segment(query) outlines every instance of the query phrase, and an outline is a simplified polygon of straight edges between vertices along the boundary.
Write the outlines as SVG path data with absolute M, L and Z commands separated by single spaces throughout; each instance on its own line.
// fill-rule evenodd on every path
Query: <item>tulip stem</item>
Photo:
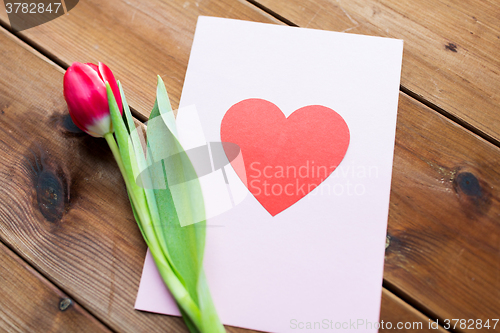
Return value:
M 147 211 L 147 208 L 140 204 L 139 201 L 134 194 L 135 193 L 132 189 L 132 185 L 129 180 L 120 152 L 119 148 L 112 133 L 111 132 L 104 135 L 104 137 L 106 140 L 118 165 L 120 171 L 124 180 L 126 187 L 133 205 L 136 207 L 137 212 L 139 216 L 141 225 L 149 225 L 151 222 L 149 216 L 145 216 L 145 211 Z
M 115 159 L 117 163 L 121 173 L 124 178 L 126 174 L 122 159 L 120 154 L 119 149 L 113 135 L 114 134 L 110 132 L 110 133 L 105 134 L 104 137 L 106 140 Z
M 144 214 L 144 207 L 139 206 L 137 198 L 135 197 L 128 179 L 118 146 L 112 133 L 107 133 L 104 136 L 116 161 L 130 196 L 130 200 L 135 207 L 140 221 L 136 221 L 142 226 L 147 238 L 146 241 L 160 274 L 169 288 L 177 303 L 186 313 L 192 322 L 196 327 L 196 332 L 203 331 L 203 324 L 201 320 L 201 314 L 199 309 L 193 301 L 185 288 L 182 284 L 176 277 L 168 261 L 163 255 L 159 255 L 162 251 L 156 235 L 152 226 L 152 222 L 149 216 Z

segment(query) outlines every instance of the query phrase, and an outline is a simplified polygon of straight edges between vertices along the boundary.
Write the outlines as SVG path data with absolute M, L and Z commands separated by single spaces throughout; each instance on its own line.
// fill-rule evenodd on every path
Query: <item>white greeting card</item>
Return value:
M 199 17 L 177 118 L 180 140 L 187 150 L 202 146 L 209 148 L 212 166 L 200 179 L 207 204 L 208 224 L 204 265 L 215 305 L 224 324 L 272 332 L 319 331 L 342 328 L 346 331 L 376 332 L 381 300 L 384 255 L 403 45 L 400 40 L 207 17 Z M 138 310 L 178 315 L 178 310 L 157 272 L 149 253 L 145 265 L 136 304 Z

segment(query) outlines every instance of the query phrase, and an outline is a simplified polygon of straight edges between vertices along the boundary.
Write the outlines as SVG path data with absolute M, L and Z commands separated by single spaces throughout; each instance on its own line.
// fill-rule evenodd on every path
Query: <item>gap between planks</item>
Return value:
M 4 245 L 8 249 L 14 253 L 24 264 L 28 266 L 35 271 L 52 284 L 56 288 L 66 295 L 74 302 L 76 302 L 76 298 L 72 294 L 72 293 L 66 290 L 56 281 L 39 270 L 32 264 L 25 259 L 20 252 L 7 243 L 0 237 L 0 244 Z M 17 34 L 10 29 L 6 27 L 0 22 L 1 28 L 3 28 L 10 33 L 13 39 L 19 39 L 18 43 L 23 46 L 29 51 L 36 55 L 40 58 L 48 62 L 52 62 L 59 67 L 62 67 L 63 71 L 67 70 L 62 65 L 53 59 L 56 57 L 51 57 L 38 50 L 33 44 L 25 41 Z M 83 303 L 77 302 L 81 308 L 96 320 L 112 332 L 117 332 L 104 322 L 94 315 L 92 311 L 86 307 Z
M 475 134 L 485 140 L 498 147 L 500 147 L 500 141 L 453 115 L 442 108 L 438 106 L 431 102 L 423 96 L 416 93 L 412 91 L 408 88 L 400 84 L 400 91 L 412 98 L 425 105 L 440 114 Z M 245 0 L 249 3 L 253 5 L 259 9 L 272 16 L 276 19 L 289 26 L 298 27 L 300 26 L 284 17 L 267 7 L 266 7 L 255 0 Z
M 412 91 L 408 88 L 400 84 L 400 91 L 412 98 L 425 105 L 434 111 L 440 114 L 480 137 L 484 140 L 500 148 L 500 141 L 475 127 L 431 102 L 423 96 Z M 0 26 L 8 31 L 26 44 L 28 45 L 56 64 L 65 71 L 70 66 L 60 59 L 54 54 L 51 53 L 35 42 L 22 34 L 14 31 L 9 25 L 1 21 L 0 22 Z M 261 4 L 255 0 L 245 0 L 250 4 L 270 15 L 281 22 L 289 26 L 298 27 L 298 25 Z M 131 106 L 131 111 L 134 117 L 143 123 L 148 121 L 147 117 L 146 117 Z
M 425 105 L 434 111 L 440 114 L 480 137 L 486 141 L 500 148 L 500 141 L 453 115 L 442 108 L 434 104 L 424 97 L 412 91 L 408 88 L 400 84 L 400 91 L 412 98 Z M 11 27 L 0 20 L 0 26 L 37 51 L 66 71 L 69 65 L 51 53 L 35 42 L 19 33 L 14 31 Z M 298 27 L 298 25 L 254 0 L 245 0 L 250 4 L 270 15 L 281 22 L 289 26 Z M 133 116 L 143 123 L 148 121 L 149 119 L 132 107 L 130 107 Z
M 407 88 L 400 84 L 400 91 L 412 98 L 425 105 L 431 109 L 470 131 L 483 139 L 500 148 L 500 141 L 496 140 L 492 137 L 454 116 L 443 109 Z M 383 287 L 394 294 L 403 301 L 432 320 L 441 319 L 435 314 L 421 306 L 421 305 L 399 289 L 384 279 L 383 282 Z M 246 0 L 246 1 L 280 21 L 289 26 L 298 27 L 298 25 L 254 0 Z M 439 326 L 444 329 L 444 327 L 440 324 Z M 452 330 L 448 330 L 446 331 L 455 332 Z
M 53 285 L 53 287 L 58 289 L 62 293 L 68 296 L 71 301 L 77 304 L 84 311 L 95 320 L 98 322 L 111 332 L 117 332 L 108 325 L 93 314 L 85 305 L 81 303 L 76 301 L 72 294 L 63 288 L 55 281 L 51 277 L 46 275 L 35 267 L 30 263 L 14 248 L 9 244 L 5 242 L 1 237 L 0 239 L 0 246 L 4 246 L 9 250 L 25 265 L 30 268 L 37 273 L 44 279 L 49 283 Z
M 41 46 L 35 42 L 19 33 L 14 31 L 11 27 L 0 20 L 0 27 L 4 28 L 8 32 L 19 39 L 21 43 L 26 45 L 28 50 L 31 49 L 37 52 L 43 56 L 40 58 L 45 58 L 59 67 L 64 73 L 69 67 L 69 65 L 51 53 L 46 50 Z M 143 123 L 147 122 L 148 118 L 143 115 L 136 110 L 131 106 L 130 107 L 131 112 L 133 117 Z
M 56 65 L 63 72 L 70 66 L 35 42 L 19 33 L 15 32 L 7 25 L 0 21 L 0 25 L 13 36 L 18 39 L 20 45 L 25 44 L 25 48 L 31 52 L 38 55 L 41 58 Z M 500 147 L 500 142 L 488 137 L 483 133 L 457 119 L 438 107 L 404 87 L 400 86 L 401 91 L 410 97 L 427 106 L 458 124 L 496 146 Z M 383 287 L 392 293 L 403 302 L 407 304 L 423 315 L 435 321 L 438 317 L 434 313 L 429 313 L 416 302 L 389 283 L 384 278 Z M 74 297 L 49 276 L 45 275 L 24 259 L 20 253 L 0 239 L 0 243 L 4 245 L 14 253 L 27 265 L 37 272 L 74 301 Z M 282 22 L 290 26 L 299 26 L 253 0 L 245 0 L 248 2 Z M 83 305 L 79 304 L 86 312 L 111 331 L 115 332 L 112 328 L 98 318 L 87 308 Z M 133 115 L 138 120 L 145 123 L 148 119 L 137 111 L 132 107 L 130 107 Z M 446 331 L 455 332 L 452 330 L 446 330 L 439 324 L 439 328 Z
M 414 300 L 408 295 L 402 291 L 396 286 L 389 282 L 384 278 L 383 281 L 383 288 L 384 288 L 393 294 L 403 302 L 407 304 L 414 309 L 430 319 L 435 322 L 439 318 L 439 329 L 449 332 L 457 332 L 452 329 L 447 329 L 442 326 L 443 318 L 441 318 L 431 311 L 425 308 L 420 304 Z

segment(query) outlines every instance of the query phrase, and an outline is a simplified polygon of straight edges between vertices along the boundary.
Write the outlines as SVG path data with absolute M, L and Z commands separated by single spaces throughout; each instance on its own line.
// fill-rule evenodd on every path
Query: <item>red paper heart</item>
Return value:
M 279 108 L 271 102 L 261 99 L 248 99 L 235 104 L 226 112 L 221 125 L 221 141 L 235 143 L 240 147 L 243 160 L 237 159 L 230 163 L 250 191 L 268 212 L 274 216 L 286 209 L 304 197 L 327 178 L 342 161 L 349 145 L 350 136 L 348 126 L 342 117 L 332 109 L 318 105 L 306 106 L 295 111 L 287 118 Z M 226 156 L 232 154 L 226 150 Z

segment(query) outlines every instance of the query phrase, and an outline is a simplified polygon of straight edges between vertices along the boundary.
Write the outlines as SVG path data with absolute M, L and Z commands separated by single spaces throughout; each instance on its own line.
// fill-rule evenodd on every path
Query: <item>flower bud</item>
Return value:
M 76 62 L 69 67 L 64 76 L 64 95 L 68 108 L 71 117 L 76 126 L 87 133 L 95 137 L 103 137 L 104 135 L 113 131 L 108 102 L 105 82 L 109 83 L 114 96 L 117 102 L 120 111 L 122 114 L 122 102 L 117 83 L 111 70 L 105 65 L 99 62 L 99 65 L 88 63 L 84 64 Z

